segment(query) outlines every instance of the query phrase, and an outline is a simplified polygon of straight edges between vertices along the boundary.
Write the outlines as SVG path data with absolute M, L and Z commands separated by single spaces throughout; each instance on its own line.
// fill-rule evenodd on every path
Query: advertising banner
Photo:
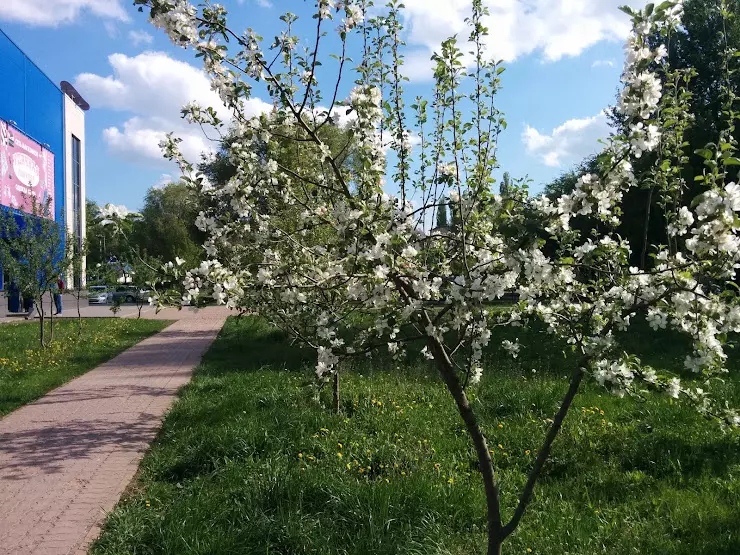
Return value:
M 50 219 L 54 219 L 54 154 L 4 121 L 0 119 L 0 204 L 12 208 L 31 213 L 34 199 L 41 210 L 46 202 L 49 202 Z

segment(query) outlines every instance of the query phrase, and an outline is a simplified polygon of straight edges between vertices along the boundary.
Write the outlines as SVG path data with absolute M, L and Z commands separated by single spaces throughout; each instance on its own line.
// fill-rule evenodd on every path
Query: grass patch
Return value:
M 230 319 L 168 417 L 157 441 L 144 459 L 137 487 L 116 507 L 92 551 L 93 555 L 142 554 L 374 554 L 483 554 L 485 542 L 485 506 L 474 453 L 451 400 L 432 367 L 420 360 L 398 368 L 387 360 L 364 361 L 342 375 L 342 415 L 331 415 L 329 390 L 317 402 L 309 386 L 313 357 L 290 346 L 285 337 L 257 319 Z M 740 551 L 740 439 L 663 398 L 640 400 L 615 398 L 588 384 L 577 398 L 521 526 L 503 552 L 583 555 L 606 554 L 737 555 Z M 494 350 L 482 383 L 472 401 L 486 429 L 503 491 L 505 514 L 510 515 L 547 424 L 568 384 L 560 376 L 569 369 L 557 347 L 541 337 L 536 351 L 524 352 L 516 362 L 504 359 Z M 653 364 L 671 367 L 684 355 L 682 344 L 667 334 L 647 335 L 649 330 L 624 337 Z M 740 402 L 738 380 L 722 385 L 737 406 Z
M 47 349 L 39 348 L 39 322 L 12 323 L 0 325 L 0 404 L 0 417 L 21 406 L 41 397 L 49 391 L 84 373 L 162 329 L 171 323 L 166 321 L 102 318 L 82 320 L 82 332 L 78 333 L 78 322 L 72 319 L 59 319 L 54 322 L 55 340 Z

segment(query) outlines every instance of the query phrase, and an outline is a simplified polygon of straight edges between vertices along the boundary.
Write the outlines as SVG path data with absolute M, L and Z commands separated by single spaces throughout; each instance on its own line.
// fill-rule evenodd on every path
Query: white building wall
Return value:
M 82 242 L 86 240 L 86 172 L 85 155 L 86 151 L 85 128 L 85 113 L 69 96 L 65 95 L 64 100 L 65 166 L 65 187 L 64 210 L 65 224 L 70 235 L 75 233 L 73 177 L 73 136 L 80 140 L 81 171 L 80 214 L 82 225 Z M 73 277 L 70 270 L 66 283 L 71 287 L 73 283 Z M 82 281 L 84 286 L 86 277 L 84 269 L 85 265 L 83 260 L 83 272 Z

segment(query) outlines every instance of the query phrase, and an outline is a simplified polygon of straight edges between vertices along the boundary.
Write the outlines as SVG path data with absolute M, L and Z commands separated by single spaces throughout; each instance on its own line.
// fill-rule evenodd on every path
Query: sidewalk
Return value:
M 222 308 L 209 308 L 195 313 L 188 311 L 179 312 L 179 320 L 161 332 L 145 340 L 106 363 L 0 420 L 0 555 L 82 555 L 100 531 L 98 527 L 135 474 L 141 457 L 159 429 L 164 413 L 169 409 L 178 391 L 190 378 L 192 371 L 220 330 L 229 312 Z
M 189 313 L 193 312 L 192 308 L 184 308 L 180 310 L 173 308 L 165 309 L 157 313 L 155 308 L 147 304 L 142 307 L 141 317 L 145 319 L 157 319 L 176 320 L 184 317 Z M 80 315 L 84 318 L 109 318 L 114 316 L 110 309 L 111 305 L 88 305 L 87 298 L 80 301 Z M 24 321 L 25 314 L 8 315 L 7 308 L 7 300 L 4 295 L 0 293 L 0 324 L 4 323 Z M 63 295 L 63 313 L 61 317 L 65 319 L 77 318 L 77 300 L 71 295 Z M 138 307 L 133 304 L 123 304 L 120 311 L 116 317 L 123 318 L 138 318 Z M 53 310 L 51 299 L 46 298 L 44 304 L 45 314 L 48 318 Z M 33 316 L 38 317 L 35 311 Z M 55 319 L 60 317 L 55 315 Z

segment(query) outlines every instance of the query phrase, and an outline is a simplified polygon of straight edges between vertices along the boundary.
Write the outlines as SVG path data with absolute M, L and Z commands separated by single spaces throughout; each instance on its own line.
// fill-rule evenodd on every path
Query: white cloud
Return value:
M 103 130 L 103 137 L 110 150 L 124 158 L 132 161 L 165 166 L 169 166 L 168 162 L 164 159 L 159 144 L 164 139 L 169 131 L 174 131 L 176 135 L 182 139 L 180 146 L 181 151 L 186 158 L 193 162 L 199 161 L 202 153 L 217 151 L 218 144 L 208 139 L 202 132 L 189 129 L 181 123 L 175 126 L 170 122 L 161 118 L 143 118 L 136 116 L 125 121 L 121 129 L 117 127 L 110 127 Z
M 615 65 L 614 61 L 612 60 L 597 60 L 592 63 L 592 68 L 605 67 L 614 67 Z
M 162 189 L 168 185 L 176 182 L 175 178 L 170 174 L 164 173 L 160 175 L 160 179 L 151 187 L 154 189 Z
M 169 165 L 163 158 L 158 144 L 168 132 L 173 132 L 182 139 L 181 148 L 184 155 L 192 161 L 198 161 L 201 152 L 212 152 L 218 148 L 218 144 L 206 138 L 199 127 L 187 124 L 180 118 L 180 109 L 186 104 L 194 101 L 205 107 L 212 106 L 226 123 L 230 118 L 229 112 L 216 93 L 211 90 L 209 82 L 204 73 L 190 64 L 176 60 L 161 52 L 145 52 L 133 57 L 118 53 L 108 57 L 114 74 L 107 76 L 85 73 L 77 76 L 75 86 L 94 107 L 126 112 L 132 116 L 121 125 L 104 129 L 103 138 L 111 150 L 126 158 Z M 246 102 L 246 113 L 251 115 L 270 109 L 271 105 L 255 98 Z M 216 138 L 216 133 L 210 133 L 211 138 Z
M 129 18 L 123 7 L 120 0 L 0 0 L 0 20 L 5 20 L 40 26 L 57 26 L 75 21 L 83 11 L 87 11 L 96 16 L 128 22 Z
M 547 166 L 556 167 L 581 161 L 585 157 L 596 152 L 600 149 L 599 139 L 606 139 L 610 133 L 610 129 L 605 112 L 602 112 L 593 117 L 580 119 L 572 119 L 553 129 L 551 133 L 543 133 L 528 125 L 522 135 L 522 140 L 529 154 L 538 158 Z
M 118 28 L 114 22 L 110 21 L 106 21 L 102 24 L 105 30 L 109 37 L 115 39 L 118 35 Z
M 401 70 L 404 76 L 408 77 L 411 81 L 419 81 L 430 80 L 434 74 L 434 66 L 431 59 L 432 51 L 424 49 L 418 49 L 405 53 L 404 63 Z
M 630 26 L 628 17 L 617 9 L 625 0 L 484 0 L 484 4 L 490 9 L 490 15 L 483 22 L 490 29 L 487 42 L 492 58 L 510 61 L 535 52 L 540 53 L 545 61 L 556 61 L 567 56 L 577 56 L 590 46 L 605 40 L 623 40 L 629 32 Z M 463 20 L 470 15 L 471 0 L 405 0 L 408 35 L 407 42 L 410 46 L 422 49 L 429 53 L 438 49 L 441 41 L 456 33 L 460 39 L 466 39 L 469 33 Z M 421 73 L 422 77 L 432 75 L 426 69 L 428 56 L 417 53 L 407 60 L 405 74 L 410 75 Z M 644 0 L 628 0 L 627 4 L 634 6 L 644 5 Z M 425 68 L 420 72 L 414 66 L 421 62 Z
M 128 38 L 134 47 L 137 47 L 142 44 L 146 45 L 150 45 L 153 41 L 153 36 L 145 31 L 130 30 L 128 34 Z

